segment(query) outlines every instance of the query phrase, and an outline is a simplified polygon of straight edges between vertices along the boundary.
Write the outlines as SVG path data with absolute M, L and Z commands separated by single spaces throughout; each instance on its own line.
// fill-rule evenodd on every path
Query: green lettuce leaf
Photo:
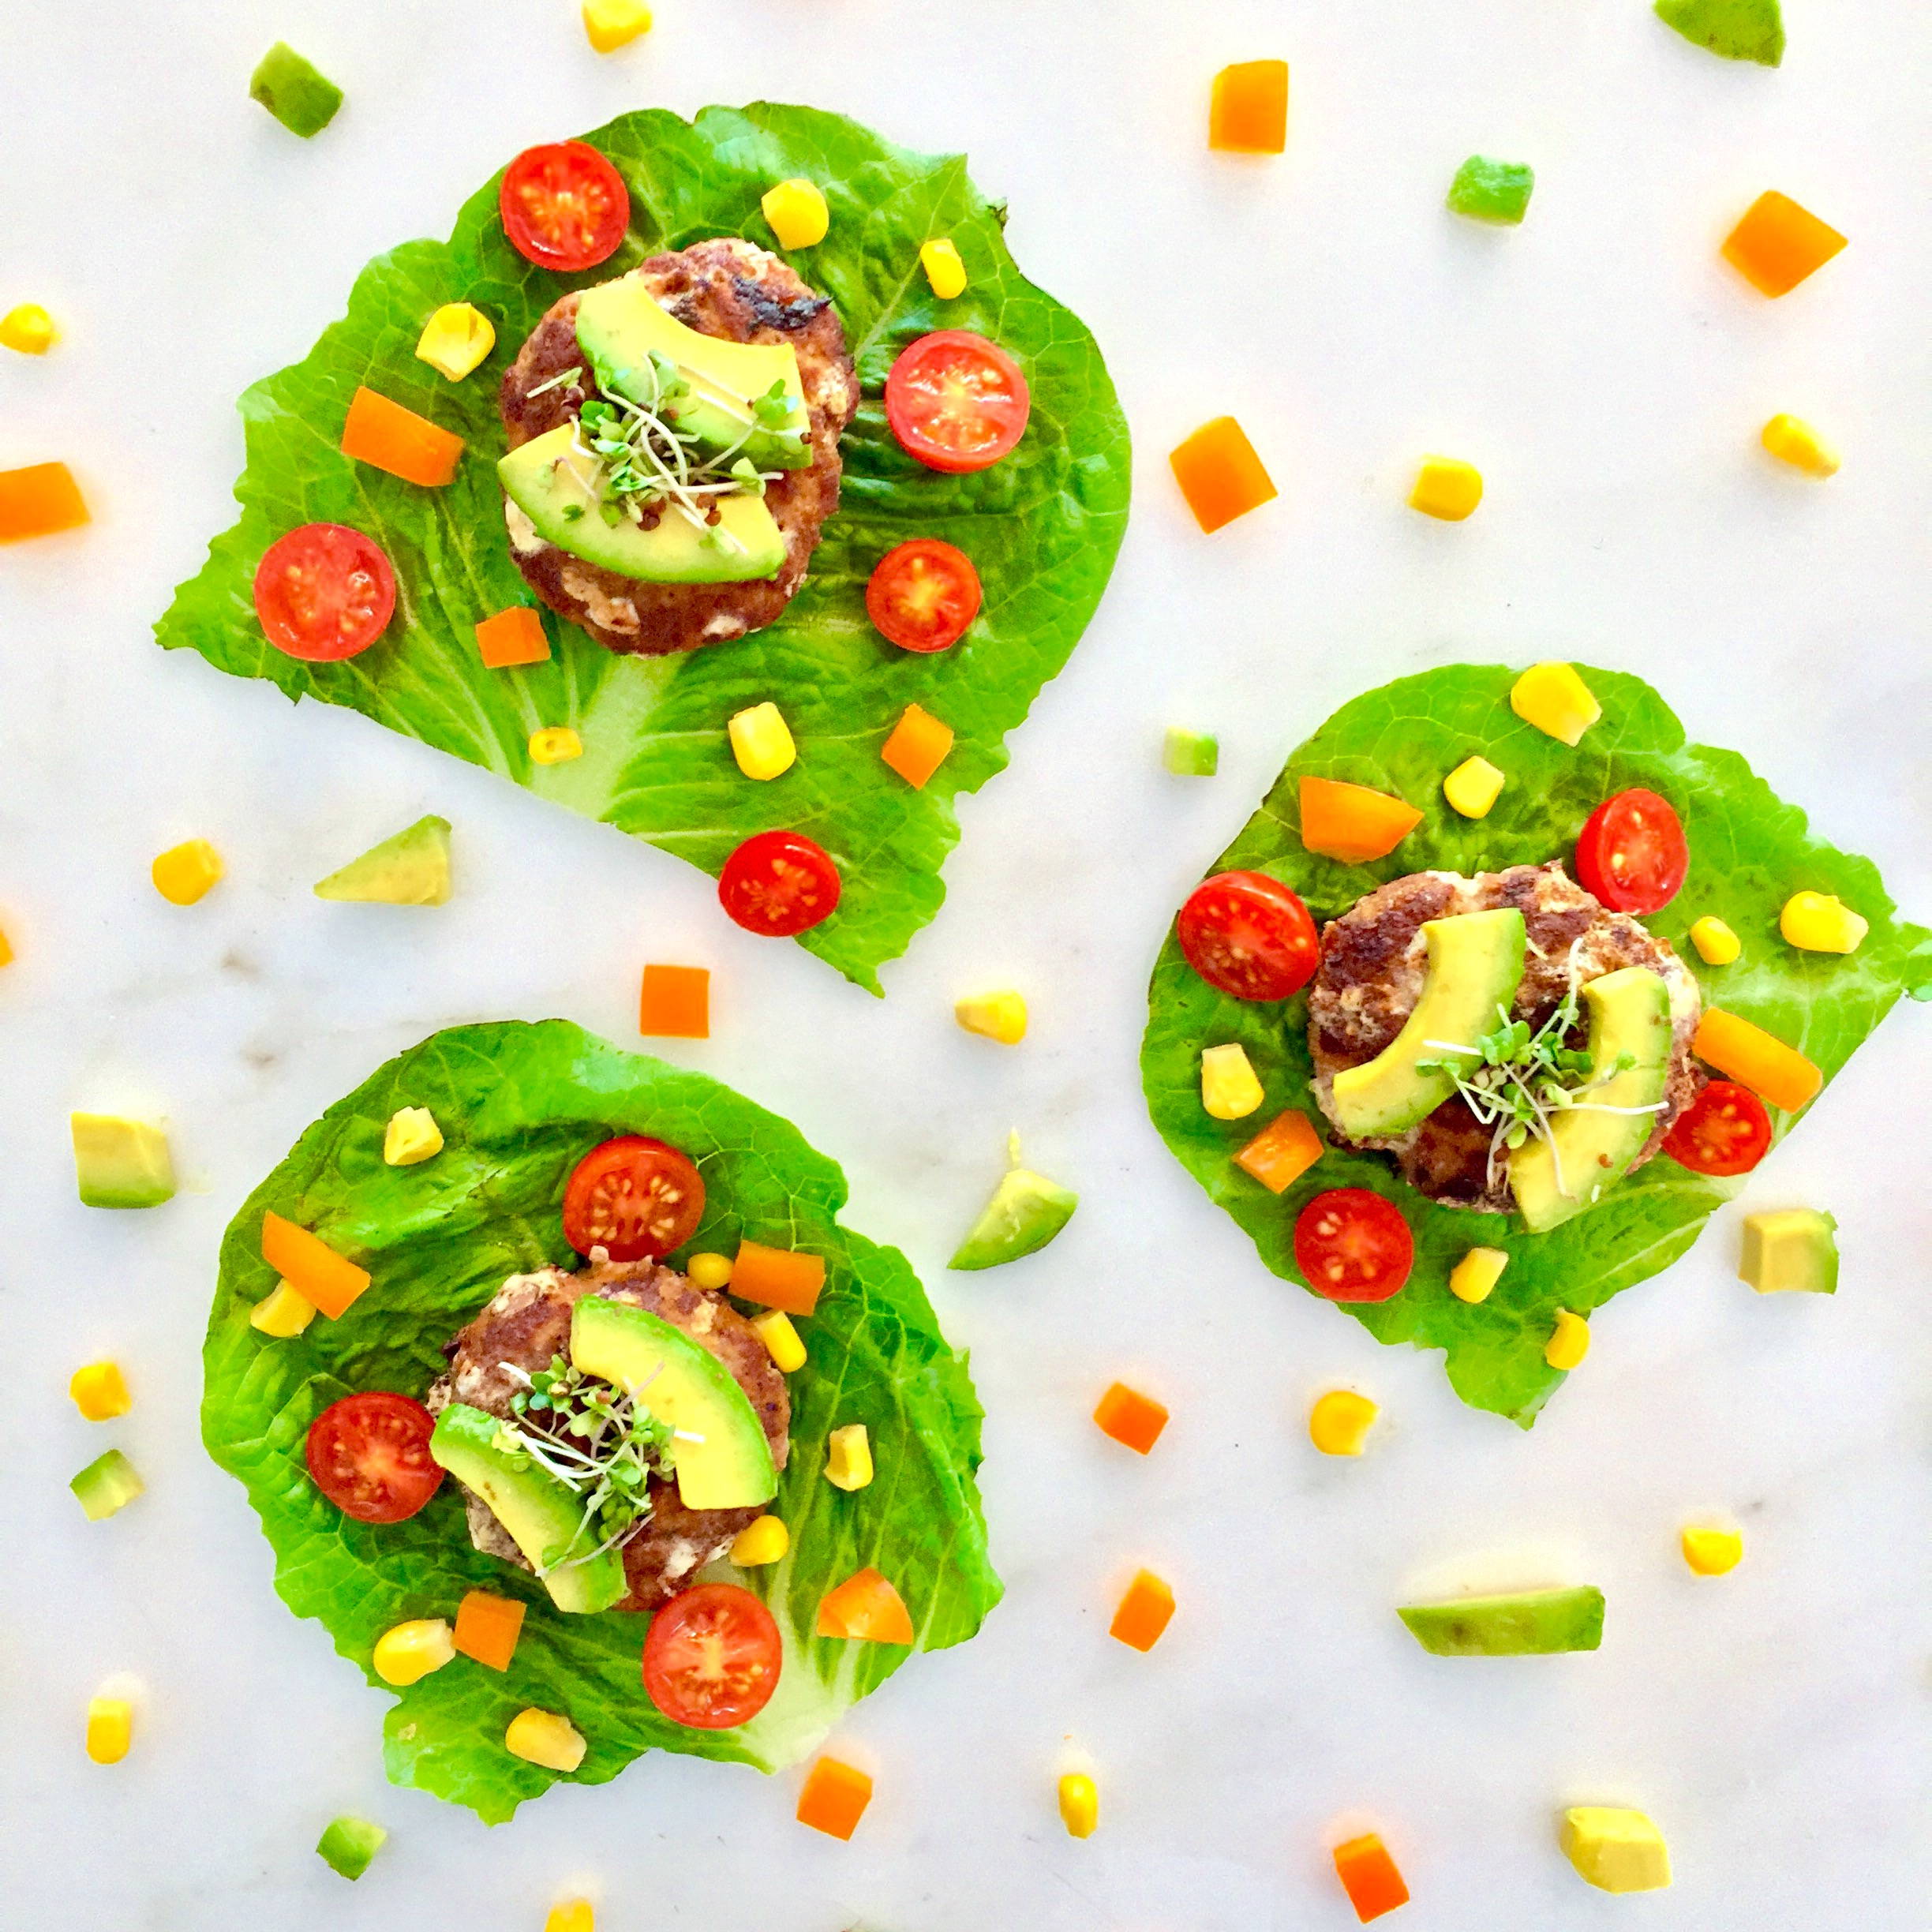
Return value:
M 1125 528 L 1129 493 L 1129 435 L 1100 354 L 1079 320 L 1020 275 L 1002 239 L 1003 210 L 973 188 L 961 156 L 930 157 L 894 147 L 846 118 L 800 107 L 704 110 L 691 124 L 661 109 L 627 114 L 586 137 L 623 173 L 631 196 L 631 233 L 610 261 L 571 278 L 534 268 L 504 238 L 495 178 L 466 204 L 448 242 L 414 242 L 375 260 L 358 279 L 345 319 L 327 330 L 305 361 L 259 382 L 242 396 L 248 462 L 236 489 L 243 511 L 156 627 L 163 647 L 194 649 L 220 669 L 350 708 L 717 873 L 744 837 L 777 825 L 807 832 L 834 856 L 844 879 L 839 911 L 799 942 L 875 993 L 878 964 L 898 956 L 942 903 L 941 866 L 958 837 L 954 795 L 975 790 L 1005 764 L 1005 739 L 1066 660 L 1100 599 Z M 509 556 L 495 463 L 505 446 L 496 402 L 500 376 L 543 313 L 561 294 L 629 270 L 650 254 L 722 234 L 777 246 L 758 206 L 765 189 L 792 175 L 818 182 L 832 210 L 828 238 L 790 259 L 841 314 L 866 398 L 844 440 L 844 500 L 782 620 L 743 639 L 668 658 L 621 657 L 545 612 L 552 658 L 531 668 L 484 670 L 472 632 L 480 619 L 534 598 Z M 1025 369 L 1033 401 L 1029 430 L 1011 456 L 979 474 L 943 477 L 907 457 L 887 429 L 880 397 L 890 364 L 908 341 L 945 327 L 975 330 L 1002 344 Z M 312 520 L 351 524 L 383 545 L 399 575 L 399 608 L 383 639 L 350 661 L 304 665 L 268 646 L 252 611 L 253 572 L 271 541 Z M 986 587 L 983 612 L 968 638 L 946 653 L 919 657 L 887 645 L 867 621 L 862 593 L 874 564 L 893 545 L 920 535 L 952 540 L 973 559 Z M 424 490 L 342 456 L 336 444 L 357 386 L 373 388 L 468 440 L 453 484 Z M 451 384 L 413 354 L 426 316 L 452 301 L 474 301 L 496 328 L 494 352 L 466 382 Z M 769 698 L 781 702 L 800 751 L 792 772 L 765 784 L 744 780 L 728 749 L 728 716 Z M 881 744 L 913 702 L 953 727 L 955 747 L 924 790 L 914 792 L 880 762 Z M 918 260 L 923 241 L 951 235 L 971 277 L 962 298 L 934 299 Z M 579 732 L 586 754 L 564 765 L 534 766 L 526 746 L 534 729 L 564 724 Z
M 441 1032 L 390 1062 L 312 1126 L 227 1230 L 204 1352 L 204 1439 L 215 1462 L 242 1481 L 276 1555 L 276 1588 L 294 1610 L 323 1623 L 339 1651 L 369 1676 L 376 1638 L 404 1619 L 451 1616 L 471 1587 L 521 1597 L 530 1607 L 512 1667 L 502 1676 L 462 1657 L 396 1696 L 385 1726 L 388 1773 L 500 1821 L 557 1779 L 504 1749 L 508 1720 L 531 1705 L 570 1716 L 590 1743 L 578 1780 L 600 1783 L 653 1747 L 776 1769 L 797 1761 L 909 1654 L 894 1646 L 822 1640 L 814 1634 L 819 1601 L 859 1567 L 875 1566 L 900 1589 L 925 1650 L 969 1638 L 999 1597 L 975 1483 L 981 1415 L 963 1358 L 947 1346 L 919 1284 L 903 1257 L 843 1228 L 844 1176 L 789 1125 L 705 1076 L 620 1050 L 567 1022 L 466 1026 Z M 420 1398 L 445 1365 L 442 1346 L 513 1274 L 571 1258 L 560 1219 L 564 1183 L 577 1159 L 605 1137 L 632 1131 L 665 1138 L 695 1160 L 707 1183 L 706 1216 L 690 1249 L 733 1251 L 740 1236 L 824 1254 L 828 1281 L 814 1317 L 800 1324 L 811 1361 L 792 1380 L 792 1452 L 774 1508 L 792 1530 L 792 1554 L 743 1579 L 769 1604 L 785 1640 L 785 1665 L 776 1697 L 757 1719 L 736 1731 L 687 1730 L 661 1717 L 642 1691 L 638 1664 L 646 1616 L 558 1613 L 534 1578 L 474 1550 L 452 1484 L 408 1522 L 379 1527 L 354 1523 L 320 1496 L 305 1472 L 305 1434 L 320 1410 L 352 1390 L 391 1389 Z M 296 1340 L 270 1341 L 249 1326 L 252 1309 L 275 1285 L 259 1245 L 267 1209 L 309 1228 L 372 1273 L 374 1283 L 339 1321 L 316 1320 Z M 446 1135 L 446 1148 L 425 1164 L 392 1169 L 381 1158 L 387 1121 L 402 1106 L 428 1106 Z M 823 1479 L 829 1430 L 855 1421 L 867 1425 L 879 1474 L 870 1488 L 848 1495 Z
M 1643 786 L 1669 799 L 1685 825 L 1692 859 L 1684 889 L 1647 924 L 1698 969 L 1706 1004 L 1738 1013 L 1799 1048 L 1832 1076 L 1902 994 L 1932 998 L 1932 931 L 1899 921 L 1874 866 L 1810 835 L 1803 812 L 1779 799 L 1737 754 L 1691 744 L 1659 695 L 1634 676 L 1579 666 L 1604 713 L 1574 751 L 1523 723 L 1508 708 L 1515 672 L 1500 666 L 1455 665 L 1402 680 L 1350 702 L 1294 752 L 1258 812 L 1208 871 L 1252 868 L 1292 884 L 1319 922 L 1339 916 L 1375 886 L 1423 869 L 1475 873 L 1571 857 L 1580 829 L 1598 803 L 1621 790 Z M 1444 1350 L 1449 1380 L 1462 1401 L 1528 1425 L 1563 1376 L 1542 1358 L 1559 1306 L 1585 1314 L 1683 1254 L 1710 1214 L 1740 1184 L 1698 1176 L 1661 1155 L 1571 1222 L 1538 1237 L 1513 1216 L 1477 1215 L 1432 1204 L 1399 1179 L 1385 1156 L 1330 1148 L 1310 1172 L 1278 1198 L 1234 1164 L 1233 1155 L 1282 1108 L 1299 1107 L 1329 1136 L 1311 1095 L 1305 995 L 1284 1004 L 1249 1004 L 1217 993 L 1187 966 L 1170 933 L 1153 973 L 1142 1057 L 1143 1084 L 1155 1125 L 1181 1163 L 1249 1234 L 1269 1270 L 1297 1283 L 1291 1238 L 1298 1211 L 1316 1192 L 1342 1185 L 1373 1189 L 1400 1206 L 1415 1236 L 1416 1264 L 1408 1286 L 1387 1303 L 1342 1305 L 1380 1340 Z M 1298 780 L 1305 774 L 1351 781 L 1398 795 L 1425 813 L 1421 824 L 1383 860 L 1346 866 L 1306 852 L 1298 836 Z M 1837 894 L 1870 920 L 1870 934 L 1855 955 L 1837 957 L 1795 952 L 1777 930 L 1784 900 L 1805 887 Z M 1267 1090 L 1264 1106 L 1245 1121 L 1214 1121 L 1200 1104 L 1200 1050 L 1231 1041 L 1242 1044 Z M 1506 773 L 1507 787 L 1486 818 L 1465 820 L 1443 800 L 1442 778 L 1473 752 Z M 1447 1275 L 1469 1247 L 1500 1247 L 1513 1257 L 1488 1300 L 1470 1306 L 1450 1294 Z M 1727 920 L 1743 942 L 1741 960 L 1725 968 L 1702 968 L 1687 938 L 1690 923 L 1707 913 Z

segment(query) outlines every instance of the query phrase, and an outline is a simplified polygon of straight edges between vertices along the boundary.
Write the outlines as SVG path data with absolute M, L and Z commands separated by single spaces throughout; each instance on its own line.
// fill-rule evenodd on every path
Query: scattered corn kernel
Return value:
M 763 194 L 760 207 L 781 249 L 795 249 L 812 246 L 823 240 L 829 228 L 829 209 L 824 194 L 816 184 L 800 178 L 779 183 Z
M 38 355 L 45 354 L 57 339 L 57 331 L 47 309 L 36 303 L 20 304 L 0 317 L 0 345 L 22 354 Z
M 1211 734 L 1200 733 L 1174 726 L 1166 732 L 1163 746 L 1163 766 L 1172 775 L 1189 777 L 1214 777 L 1218 772 L 1218 738 Z
M 567 727 L 544 728 L 531 734 L 527 744 L 528 755 L 534 764 L 547 766 L 570 762 L 582 757 L 584 749 L 581 736 L 575 729 Z
M 14 950 L 4 930 L 0 930 L 0 968 L 13 963 L 16 957 Z
M 1869 921 L 1844 906 L 1837 897 L 1808 890 L 1795 893 L 1784 905 L 1780 917 L 1780 931 L 1788 943 L 1799 949 L 1844 954 L 1855 951 L 1869 932 Z
M 1452 1293 L 1462 1301 L 1473 1305 L 1484 1301 L 1493 1290 L 1511 1257 L 1504 1251 L 1478 1246 L 1466 1252 L 1451 1271 L 1448 1284 Z
M 766 1346 L 774 1365 L 784 1373 L 792 1373 L 803 1367 L 807 1358 L 806 1349 L 787 1312 L 780 1309 L 771 1309 L 754 1319 L 752 1325 Z
M 1692 923 L 1689 936 L 1699 956 L 1707 965 L 1720 966 L 1734 963 L 1741 953 L 1741 943 L 1737 934 L 1724 921 L 1713 915 L 1703 915 Z
M 1579 1366 L 1588 1354 L 1590 1342 L 1589 1327 L 1586 1319 L 1561 1308 L 1556 1312 L 1555 1328 L 1544 1349 L 1544 1359 L 1549 1367 L 1561 1371 L 1570 1371 Z
M 1068 1834 L 1082 1840 L 1091 1836 L 1097 1826 L 1099 1805 L 1097 1788 L 1092 1777 L 1081 1773 L 1067 1773 L 1060 1778 L 1057 1791 L 1059 1813 Z
M 1008 989 L 977 995 L 964 996 L 956 1002 L 954 1013 L 957 1023 L 964 1031 L 1008 1045 L 1020 1044 L 1026 1033 L 1028 1016 L 1025 998 L 1018 991 Z
M 485 359 L 495 345 L 495 329 L 489 319 L 470 303 L 461 302 L 445 305 L 430 315 L 418 339 L 414 354 L 451 381 L 464 380 Z
M 1743 1538 L 1739 1533 L 1704 1527 L 1686 1527 L 1680 1533 L 1680 1546 L 1684 1559 L 1691 1571 L 1702 1577 L 1726 1574 L 1739 1563 L 1743 1552 Z
M 1246 1118 L 1261 1105 L 1264 1096 L 1263 1087 L 1241 1044 L 1232 1043 L 1204 1049 L 1201 1058 L 1201 1088 L 1204 1108 L 1212 1118 L 1232 1121 Z
M 197 839 L 184 842 L 159 854 L 152 863 L 151 874 L 155 887 L 164 898 L 178 907 L 193 904 L 203 897 L 224 874 L 223 863 L 214 848 L 205 840 Z
M 1518 678 L 1509 695 L 1511 710 L 1526 723 L 1573 747 L 1602 715 L 1601 706 L 1572 666 L 1565 662 L 1549 661 L 1532 665 Z
M 920 249 L 920 260 L 934 296 L 942 300 L 953 300 L 964 291 L 968 279 L 964 266 L 955 243 L 949 238 L 938 238 L 927 241 Z
M 739 1533 L 730 1547 L 729 1560 L 740 1568 L 759 1567 L 778 1563 L 789 1552 L 790 1535 L 787 1525 L 779 1518 L 767 1515 L 760 1516 Z
M 563 1774 L 575 1772 L 588 1750 L 586 1739 L 567 1717 L 538 1709 L 528 1707 L 512 1719 L 505 1732 L 505 1745 L 513 1755 Z
M 1761 433 L 1762 446 L 1773 456 L 1814 477 L 1825 479 L 1836 474 L 1842 465 L 1840 454 L 1810 423 L 1782 412 L 1766 421 Z
M 450 1663 L 456 1655 L 451 1624 L 440 1618 L 408 1620 L 391 1627 L 375 1642 L 372 1662 L 376 1673 L 386 1683 L 399 1687 L 411 1685 Z
M 1431 455 L 1424 458 L 1409 500 L 1410 507 L 1439 520 L 1459 521 L 1466 519 L 1481 503 L 1484 483 L 1480 472 L 1466 461 Z
M 1559 1832 L 1562 1849 L 1579 1874 L 1590 1885 L 1606 1892 L 1623 1893 L 1661 1889 L 1671 1885 L 1671 1872 L 1667 1845 L 1662 1834 L 1647 1816 L 1635 1810 L 1608 1807 L 1574 1807 L 1564 1812 Z
M 127 1754 L 132 1743 L 134 1715 L 132 1702 L 125 1698 L 97 1694 L 88 1705 L 85 1731 L 85 1748 L 88 1757 L 96 1764 L 110 1765 L 120 1762 Z
M 92 1421 L 104 1421 L 125 1413 L 132 1406 L 132 1397 L 118 1365 L 110 1360 L 86 1365 L 75 1371 L 70 1379 L 68 1391 L 83 1418 Z
M 594 1910 L 590 1900 L 577 1898 L 559 1902 L 552 1907 L 546 1916 L 544 1932 L 595 1932 Z
M 583 0 L 581 15 L 589 42 L 595 51 L 604 54 L 618 51 L 650 31 L 653 24 L 652 10 L 640 0 Z M 583 1932 L 589 1932 L 587 1920 Z
M 318 1310 L 284 1279 L 251 1312 L 250 1325 L 261 1333 L 277 1339 L 291 1339 L 305 1331 Z
M 1472 754 L 1445 778 L 1443 788 L 1447 802 L 1460 814 L 1473 820 L 1485 818 L 1494 805 L 1507 781 L 1503 773 L 1481 756 Z
M 796 758 L 796 747 L 788 725 L 775 702 L 767 701 L 732 715 L 728 722 L 728 735 L 734 756 L 743 775 L 755 781 L 775 779 L 792 767 Z
M 1806 1208 L 1758 1212 L 1744 1217 L 1739 1277 L 1759 1294 L 1791 1291 L 1836 1294 L 1840 1270 L 1835 1219 L 1827 1212 Z
M 701 1288 L 714 1292 L 723 1289 L 729 1283 L 733 1271 L 732 1257 L 711 1252 L 704 1252 L 692 1255 L 687 1262 L 685 1271 L 694 1284 Z
M 828 1481 L 849 1492 L 865 1488 L 874 1480 L 874 1468 L 866 1425 L 861 1422 L 833 1430 L 828 1440 L 826 1473 Z
M 1349 1390 L 1334 1390 L 1324 1394 L 1312 1407 L 1308 1429 L 1314 1447 L 1327 1456 L 1361 1456 L 1368 1436 L 1379 1415 L 1379 1406 L 1369 1398 Z
M 392 1166 L 411 1166 L 425 1162 L 443 1150 L 445 1140 L 429 1109 L 419 1106 L 399 1109 L 389 1120 L 385 1133 L 383 1155 L 385 1163 Z

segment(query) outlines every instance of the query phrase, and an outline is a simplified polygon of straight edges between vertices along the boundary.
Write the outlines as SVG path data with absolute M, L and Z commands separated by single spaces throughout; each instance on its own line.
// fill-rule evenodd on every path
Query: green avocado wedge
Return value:
M 1443 1657 L 1496 1657 L 1552 1654 L 1596 1650 L 1601 1642 L 1605 1604 L 1602 1592 L 1592 1586 L 1464 1598 L 1457 1601 L 1398 1607 L 1398 1616 L 1426 1651 Z
M 1659 18 L 1686 39 L 1723 58 L 1752 62 L 1774 68 L 1780 64 L 1786 43 L 1779 0 L 1655 0 L 1654 10 Z
M 1028 1168 L 1013 1167 L 1002 1178 L 989 1201 L 947 1264 L 949 1270 L 967 1271 L 983 1270 L 1013 1261 L 1045 1247 L 1061 1231 L 1078 1205 L 1078 1195 Z
M 447 902 L 451 889 L 450 822 L 430 814 L 373 847 L 318 882 L 313 889 L 316 897 L 329 900 L 411 905 L 440 905 Z

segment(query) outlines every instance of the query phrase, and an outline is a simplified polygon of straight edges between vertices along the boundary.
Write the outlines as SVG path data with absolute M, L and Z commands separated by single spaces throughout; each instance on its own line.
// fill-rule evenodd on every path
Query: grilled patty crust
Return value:
M 506 1362 L 533 1375 L 567 1353 L 572 1312 L 577 1300 L 592 1294 L 644 1309 L 682 1330 L 722 1363 L 746 1394 L 764 1428 L 776 1466 L 782 1470 L 788 1457 L 790 1406 L 788 1385 L 751 1324 L 721 1295 L 698 1288 L 681 1273 L 650 1262 L 593 1262 L 577 1273 L 552 1267 L 509 1279 L 483 1310 L 445 1346 L 451 1365 L 425 1398 L 432 1413 L 456 1400 L 508 1420 L 512 1396 L 522 1385 L 502 1371 Z M 653 1610 L 685 1588 L 700 1569 L 725 1552 L 739 1532 L 764 1512 L 759 1506 L 700 1512 L 684 1508 L 674 1484 L 653 1479 L 649 1486 L 652 1510 L 642 1528 L 621 1549 L 630 1593 L 615 1607 L 628 1611 Z M 477 1549 L 527 1570 L 531 1567 L 486 1504 L 464 1488 L 471 1538 Z
M 1467 877 L 1446 872 L 1415 873 L 1382 886 L 1321 931 L 1323 960 L 1311 987 L 1308 1026 L 1316 1100 L 1332 1124 L 1334 1075 L 1376 1057 L 1395 1039 L 1421 996 L 1427 966 L 1424 923 L 1457 915 L 1513 906 L 1524 915 L 1527 959 L 1512 1015 L 1539 1028 L 1563 998 L 1573 968 L 1578 985 L 1626 967 L 1646 967 L 1662 976 L 1670 992 L 1673 1038 L 1664 1104 L 1632 1170 L 1654 1155 L 1673 1121 L 1704 1084 L 1689 1050 L 1702 1009 L 1697 982 L 1672 949 L 1627 915 L 1608 911 L 1554 863 Z M 1458 1094 L 1401 1137 L 1346 1143 L 1391 1152 L 1403 1177 L 1427 1196 L 1449 1206 L 1503 1214 L 1515 1207 L 1504 1163 L 1490 1176 L 1491 1136 Z
M 841 466 L 837 441 L 859 404 L 859 387 L 840 320 L 829 298 L 816 294 L 780 258 L 739 238 L 720 238 L 650 258 L 632 272 L 676 319 L 702 333 L 739 342 L 792 343 L 811 419 L 811 464 L 767 483 L 765 501 L 786 541 L 786 564 L 773 578 L 713 585 L 646 583 L 583 561 L 538 536 L 522 511 L 505 502 L 511 554 L 522 574 L 548 607 L 620 653 L 664 655 L 736 638 L 775 621 L 801 584 L 824 522 L 838 507 Z M 499 405 L 511 449 L 575 419 L 590 392 L 580 384 L 530 393 L 586 361 L 575 336 L 578 292 L 555 302 L 527 339 L 502 381 Z

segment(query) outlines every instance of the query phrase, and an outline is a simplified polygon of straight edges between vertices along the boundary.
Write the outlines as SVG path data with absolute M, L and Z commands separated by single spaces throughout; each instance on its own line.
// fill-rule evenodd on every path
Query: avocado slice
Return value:
M 628 1588 L 620 1552 L 608 1549 L 587 1561 L 566 1563 L 566 1557 L 594 1548 L 582 1530 L 582 1503 L 566 1485 L 525 1454 L 511 1452 L 499 1443 L 507 1429 L 499 1418 L 466 1404 L 452 1402 L 438 1415 L 429 1445 L 432 1458 L 484 1501 L 537 1572 L 559 1610 L 583 1614 L 606 1609 L 624 1596 Z
M 1413 1127 L 1449 1099 L 1455 1091 L 1454 1076 L 1447 1071 L 1422 1072 L 1418 1062 L 1454 1060 L 1443 1045 L 1470 1046 L 1498 1025 L 1500 1008 L 1507 1014 L 1525 971 L 1526 928 L 1521 912 L 1508 907 L 1428 921 L 1421 928 L 1428 953 L 1422 993 L 1398 1036 L 1374 1059 L 1336 1073 L 1331 1089 L 1335 1121 L 1345 1136 L 1356 1140 L 1398 1135 Z
M 1739 1278 L 1761 1294 L 1790 1290 L 1836 1294 L 1840 1264 L 1834 1218 L 1825 1211 L 1801 1208 L 1755 1213 L 1745 1217 Z
M 1661 975 L 1647 968 L 1632 966 L 1602 976 L 1584 985 L 1582 997 L 1589 1017 L 1588 1048 L 1594 1071 L 1580 1104 L 1551 1114 L 1548 1139 L 1533 1137 L 1510 1156 L 1508 1173 L 1519 1211 L 1533 1233 L 1547 1232 L 1582 1211 L 1622 1177 L 1647 1140 L 1655 1124 L 1652 1112 L 1618 1113 L 1602 1109 L 1652 1109 L 1664 1098 L 1673 1039 L 1669 990 Z M 1627 1056 L 1631 1064 L 1605 1080 L 1604 1073 Z
M 74 1112 L 69 1118 L 80 1200 L 87 1206 L 118 1209 L 139 1209 L 159 1205 L 173 1197 L 177 1188 L 167 1141 L 163 1130 L 150 1123 L 118 1116 Z
M 571 1358 L 578 1370 L 623 1388 L 645 1409 L 676 1432 L 672 1458 L 680 1500 L 691 1511 L 721 1510 L 762 1504 L 777 1495 L 777 1477 L 768 1438 L 749 1398 L 721 1361 L 682 1331 L 649 1311 L 601 1297 L 587 1296 L 577 1301 L 571 1324 Z
M 1604 1607 L 1602 1591 L 1593 1586 L 1577 1586 L 1472 1597 L 1447 1603 L 1399 1606 L 1397 1614 L 1426 1651 L 1442 1657 L 1490 1657 L 1556 1653 L 1595 1650 L 1601 1646 Z
M 316 1848 L 318 1855 L 340 1875 L 352 1881 L 360 1879 L 389 1835 L 385 1828 L 374 1822 L 352 1814 L 343 1814 L 330 1822 Z
M 790 343 L 742 343 L 692 330 L 664 308 L 637 275 L 626 275 L 590 289 L 581 295 L 576 320 L 576 338 L 602 391 L 654 410 L 682 436 L 697 438 L 695 454 L 706 459 L 729 452 L 747 455 L 758 469 L 803 469 L 811 465 L 810 421 L 795 350 Z M 670 364 L 688 392 L 667 398 L 661 364 Z M 762 399 L 770 421 L 761 421 L 756 406 Z
M 417 905 L 444 904 L 451 895 L 450 823 L 439 816 L 429 815 L 370 849 L 317 883 L 313 890 L 324 900 Z
M 786 541 L 762 497 L 743 492 L 719 496 L 720 523 L 700 530 L 673 504 L 665 504 L 656 526 L 646 530 L 623 515 L 613 523 L 605 521 L 603 501 L 590 485 L 591 466 L 575 448 L 576 428 L 567 423 L 511 451 L 498 463 L 499 478 L 508 498 L 526 515 L 538 535 L 571 555 L 622 575 L 646 582 L 705 583 L 761 580 L 775 576 L 786 562 Z
M 71 1480 L 69 1486 L 90 1521 L 105 1520 L 144 1492 L 144 1483 L 123 1451 L 114 1448 L 106 1452 Z
M 1077 1194 L 1026 1168 L 1013 1167 L 1002 1178 L 990 1199 L 947 1266 L 953 1270 L 978 1271 L 1010 1262 L 1043 1248 L 1055 1237 L 1071 1217 L 1079 1201 Z

